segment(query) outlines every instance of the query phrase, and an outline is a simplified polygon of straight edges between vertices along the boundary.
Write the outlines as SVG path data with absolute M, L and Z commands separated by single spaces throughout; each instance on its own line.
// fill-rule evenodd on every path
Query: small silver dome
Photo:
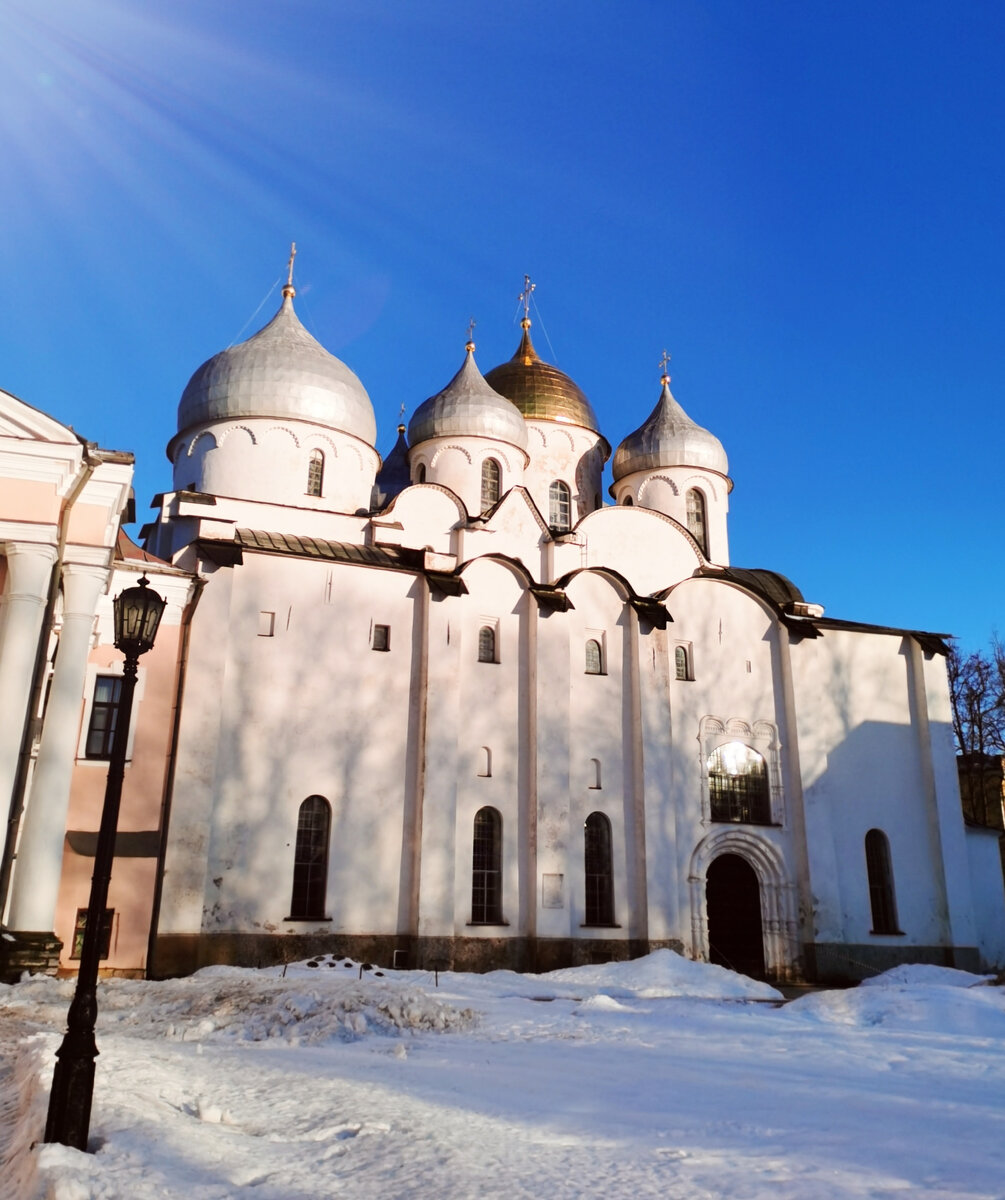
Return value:
M 612 465 L 614 481 L 637 471 L 654 470 L 671 466 L 686 466 L 706 468 L 728 476 L 728 460 L 724 449 L 718 438 L 689 418 L 670 392 L 669 379 L 664 379 L 662 392 L 655 408 L 641 427 L 624 439 L 615 452 Z
M 178 408 L 178 432 L 204 422 L 244 417 L 265 417 L 302 419 L 353 435 L 373 446 L 377 437 L 373 406 L 360 380 L 346 365 L 327 351 L 301 324 L 292 306 L 293 287 L 286 287 L 281 307 L 272 321 L 246 341 L 217 353 L 197 370 L 186 387 Z
M 492 389 L 481 374 L 474 360 L 472 343 L 468 343 L 466 358 L 460 370 L 443 390 L 420 405 L 412 417 L 408 429 L 408 442 L 412 446 L 434 437 L 454 435 L 490 438 L 512 444 L 526 450 L 528 438 L 524 418 L 514 404 Z

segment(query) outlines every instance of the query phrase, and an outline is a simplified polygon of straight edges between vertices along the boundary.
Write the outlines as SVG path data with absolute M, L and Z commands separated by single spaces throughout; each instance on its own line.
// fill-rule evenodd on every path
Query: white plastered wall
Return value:
M 682 466 L 672 466 L 653 471 L 637 471 L 617 481 L 614 487 L 615 504 L 622 506 L 630 497 L 632 505 L 664 513 L 687 528 L 687 510 L 686 497 L 689 489 L 697 489 L 705 499 L 708 547 L 707 561 L 723 566 L 729 565 L 728 529 L 729 481 L 717 472 Z
M 355 437 L 326 427 L 292 419 L 245 418 L 240 420 L 218 421 L 193 428 L 176 437 L 169 448 L 174 466 L 174 489 L 193 490 L 219 496 L 346 512 L 368 511 L 371 492 L 380 460 L 374 448 Z M 307 496 L 310 456 L 317 450 L 323 455 L 323 478 L 321 496 Z

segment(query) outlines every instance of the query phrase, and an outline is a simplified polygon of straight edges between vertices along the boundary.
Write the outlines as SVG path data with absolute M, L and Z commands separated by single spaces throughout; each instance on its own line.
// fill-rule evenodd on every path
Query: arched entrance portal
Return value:
M 714 859 L 708 867 L 706 877 L 706 903 L 709 957 L 710 961 L 755 978 L 764 978 L 765 964 L 760 888 L 756 873 L 749 863 L 737 854 L 725 853 Z

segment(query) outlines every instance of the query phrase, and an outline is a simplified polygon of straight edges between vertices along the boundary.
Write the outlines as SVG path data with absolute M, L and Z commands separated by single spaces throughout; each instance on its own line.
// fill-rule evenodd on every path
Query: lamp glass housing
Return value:
M 153 645 L 166 602 L 158 593 L 149 588 L 149 582 L 144 575 L 137 585 L 126 589 L 114 599 L 115 646 L 128 656 L 138 656 L 148 651 Z

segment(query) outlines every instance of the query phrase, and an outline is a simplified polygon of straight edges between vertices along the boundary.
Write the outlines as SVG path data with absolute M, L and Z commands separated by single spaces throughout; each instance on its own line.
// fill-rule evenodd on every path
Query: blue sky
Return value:
M 987 3 L 745 3 L 386 0 L 178 0 L 163 6 L 117 0 L 8 0 L 0 10 L 0 149 L 4 166 L 0 226 L 0 385 L 105 446 L 135 451 L 138 516 L 171 479 L 164 453 L 185 381 L 205 358 L 261 326 L 276 308 L 290 241 L 297 240 L 298 313 L 310 330 L 360 376 L 376 406 L 381 453 L 393 444 L 400 405 L 409 413 L 456 372 L 472 315 L 482 371 L 511 356 L 518 342 L 517 301 L 525 271 L 536 281 L 535 343 L 588 393 L 612 446 L 643 421 L 658 397 L 660 352 L 670 350 L 674 392 L 688 413 L 723 440 L 735 482 L 729 525 L 733 563 L 781 570 L 833 616 L 957 633 L 966 647 L 981 646 L 1001 621 L 1003 507 L 999 443 L 1005 303 L 1005 6 Z

